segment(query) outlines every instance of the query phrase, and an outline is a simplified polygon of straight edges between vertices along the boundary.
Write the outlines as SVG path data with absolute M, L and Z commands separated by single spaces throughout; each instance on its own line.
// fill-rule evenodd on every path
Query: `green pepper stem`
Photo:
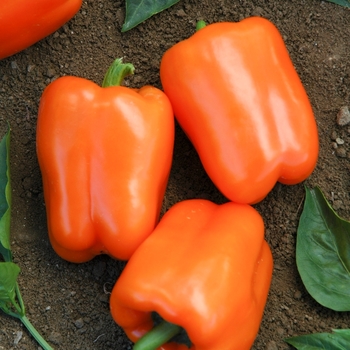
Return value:
M 122 61 L 122 58 L 117 58 L 112 64 L 107 71 L 105 75 L 103 80 L 102 87 L 116 86 L 120 86 L 126 76 L 134 74 L 134 67 L 133 65 L 129 63 L 125 63 L 125 65 Z
M 160 324 L 155 327 L 149 332 L 139 339 L 134 345 L 133 350 L 155 350 L 166 343 L 172 338 L 179 333 L 182 329 L 180 326 L 172 324 L 166 321 L 162 321 Z
M 203 20 L 199 20 L 196 25 L 196 31 L 200 31 L 199 30 L 204 28 L 205 26 L 206 28 L 206 22 Z
M 53 350 L 53 349 L 38 332 L 26 316 L 21 316 L 19 318 L 28 330 L 38 343 L 44 350 Z

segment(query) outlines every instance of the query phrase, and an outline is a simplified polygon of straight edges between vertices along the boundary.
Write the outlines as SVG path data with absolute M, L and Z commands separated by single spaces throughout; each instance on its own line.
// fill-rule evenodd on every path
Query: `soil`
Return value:
M 188 37 L 194 32 L 197 20 L 203 19 L 208 23 L 223 21 L 236 21 L 255 15 L 262 16 L 272 21 L 282 33 L 293 62 L 308 93 L 318 125 L 320 140 L 319 164 L 305 183 L 293 186 L 276 185 L 266 199 L 254 207 L 263 215 L 266 226 L 266 238 L 271 247 L 275 263 L 272 284 L 260 330 L 252 349 L 257 350 L 292 349 L 283 341 L 286 337 L 316 332 L 329 332 L 334 328 L 350 328 L 350 314 L 334 312 L 317 304 L 305 290 L 296 267 L 295 258 L 296 231 L 304 199 L 304 185 L 320 187 L 340 216 L 350 220 L 350 124 L 341 127 L 337 122 L 337 115 L 341 108 L 350 104 L 350 10 L 332 3 L 319 0 L 202 0 L 181 0 L 171 8 L 153 17 L 129 32 L 121 33 L 125 10 L 124 0 L 87 0 L 74 18 L 56 32 L 27 49 L 0 62 L 0 132 L 5 133 L 8 120 L 12 129 L 11 152 L 12 194 L 13 198 L 11 239 L 14 258 L 21 268 L 19 283 L 29 319 L 55 349 L 131 349 L 131 345 L 120 328 L 113 322 L 109 310 L 109 293 L 126 263 L 104 256 L 100 256 L 85 264 L 74 264 L 63 261 L 53 251 L 48 240 L 42 184 L 35 149 L 36 120 L 39 101 L 44 88 L 53 80 L 64 75 L 75 75 L 101 83 L 106 70 L 116 57 L 124 57 L 124 62 L 132 62 L 136 68 L 135 75 L 126 79 L 126 85 L 134 87 L 150 84 L 161 88 L 159 77 L 159 63 L 164 52 L 175 43 Z M 191 198 L 207 198 L 219 204 L 227 201 L 209 180 L 200 163 L 197 154 L 181 129 L 177 125 L 173 165 L 163 205 L 162 213 L 179 201 Z M 19 321 L 0 312 L 0 350 L 18 349 L 37 350 L 38 346 Z

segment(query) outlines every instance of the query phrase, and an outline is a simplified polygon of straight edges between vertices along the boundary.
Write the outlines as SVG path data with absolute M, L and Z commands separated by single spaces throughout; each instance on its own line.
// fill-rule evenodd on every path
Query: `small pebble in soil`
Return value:
M 22 338 L 23 334 L 23 332 L 21 331 L 17 331 L 16 334 L 14 341 L 14 345 L 18 345 L 18 344 Z
M 79 329 L 83 327 L 84 326 L 84 322 L 82 318 L 77 319 L 74 323 L 75 325 L 78 329 Z
M 336 139 L 336 143 L 339 145 L 343 145 L 344 144 L 344 140 L 339 137 L 337 138 Z
M 179 17 L 185 17 L 186 16 L 186 12 L 182 9 L 181 9 L 177 11 L 176 15 Z
M 35 66 L 36 65 L 29 64 L 27 67 L 27 72 L 29 73 L 34 70 Z
M 48 68 L 46 72 L 46 76 L 50 78 L 52 78 L 56 75 L 56 71 L 54 69 L 50 68 Z
M 63 341 L 63 339 L 62 335 L 58 332 L 53 331 L 49 336 L 48 339 L 48 341 L 56 345 L 60 345 Z
M 255 16 L 262 16 L 264 12 L 263 8 L 259 7 L 255 7 L 253 10 L 253 11 L 252 15 Z
M 336 141 L 336 140 L 338 136 L 336 131 L 332 131 L 331 136 L 331 140 Z
M 338 147 L 336 150 L 336 155 L 341 158 L 345 158 L 347 154 L 346 153 L 346 149 L 343 147 Z
M 296 291 L 294 294 L 294 298 L 297 300 L 301 299 L 302 295 L 303 294 L 299 291 Z
M 343 205 L 343 201 L 341 200 L 335 200 L 332 204 L 334 210 L 336 210 L 340 209 Z
M 278 329 L 277 327 L 277 333 L 279 336 L 283 336 L 285 334 L 285 330 L 283 328 L 279 327 Z
M 277 345 L 275 341 L 270 341 L 266 346 L 265 350 L 278 350 L 278 349 Z
M 78 329 L 77 333 L 80 334 L 82 334 L 86 332 L 87 330 L 87 328 L 83 327 L 85 328 Z
M 18 66 L 16 61 L 11 61 L 11 68 L 14 69 L 18 69 Z
M 350 123 L 350 114 L 349 107 L 347 106 L 342 106 L 337 115 L 337 124 L 340 126 L 344 126 Z

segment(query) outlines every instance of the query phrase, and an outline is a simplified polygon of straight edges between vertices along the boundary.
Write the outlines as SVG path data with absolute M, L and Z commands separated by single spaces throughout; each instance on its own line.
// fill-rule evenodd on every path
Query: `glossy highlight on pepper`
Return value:
M 100 254 L 107 254 L 118 259 L 127 260 L 152 231 L 158 221 L 164 194 L 172 162 L 174 135 L 174 120 L 172 108 L 168 99 L 162 91 L 152 86 L 145 86 L 138 90 L 120 86 L 101 87 L 92 81 L 78 77 L 66 76 L 56 80 L 45 89 L 40 102 L 37 126 L 37 154 L 42 176 L 50 242 L 57 254 L 70 262 L 85 262 Z M 104 79 L 107 83 L 114 80 Z
M 188 39 L 176 44 L 165 53 L 161 61 L 160 74 L 162 85 L 173 106 L 175 117 L 195 147 L 206 171 L 213 182 L 228 199 L 240 203 L 255 203 L 264 199 L 277 182 L 290 185 L 303 181 L 312 173 L 317 161 L 319 148 L 317 127 L 312 108 L 306 92 L 290 58 L 282 37 L 277 28 L 269 21 L 260 17 L 251 17 L 236 23 L 223 22 L 211 24 L 201 29 Z
M 190 350 L 249 350 L 257 336 L 271 281 L 273 261 L 270 248 L 264 238 L 264 223 L 258 212 L 252 206 L 230 202 L 218 205 L 206 200 L 194 199 L 177 203 L 164 215 L 154 231 L 140 246 L 128 262 L 112 290 L 110 301 L 111 313 L 117 324 L 121 326 L 132 341 L 136 342 L 154 328 L 152 312 L 156 312 L 165 320 L 185 329 L 192 344 Z M 169 342 L 158 348 L 164 350 L 178 350 L 189 349 L 186 345 Z
M 79 10 L 82 4 L 82 0 L 0 0 L 0 59 L 5 58 L 25 49 L 47 36 L 53 33 L 71 19 Z

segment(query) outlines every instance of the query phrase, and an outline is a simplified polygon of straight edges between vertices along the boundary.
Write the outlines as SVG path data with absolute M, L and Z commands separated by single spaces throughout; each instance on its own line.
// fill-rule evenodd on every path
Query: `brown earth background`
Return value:
M 5 132 L 8 120 L 12 128 L 11 161 L 13 206 L 12 211 L 12 247 L 15 261 L 21 266 L 19 283 L 29 319 L 55 349 L 75 350 L 82 349 L 131 349 L 131 344 L 120 329 L 113 321 L 109 312 L 109 294 L 125 263 L 101 255 L 86 264 L 74 264 L 63 261 L 53 251 L 48 241 L 41 178 L 35 151 L 35 135 L 38 106 L 43 89 L 57 77 L 65 75 L 79 76 L 101 83 L 105 72 L 115 57 L 124 57 L 124 62 L 132 62 L 136 68 L 135 75 L 126 80 L 127 86 L 136 87 L 151 84 L 160 88 L 159 65 L 163 53 L 175 43 L 189 37 L 194 32 L 197 20 L 203 19 L 208 23 L 224 21 L 237 21 L 253 15 L 262 16 L 272 21 L 281 31 L 292 59 L 310 98 L 318 124 L 321 148 L 317 167 L 312 175 L 305 183 L 309 186 L 319 186 L 340 216 L 350 220 L 349 172 L 350 168 L 350 125 L 338 126 L 336 119 L 341 107 L 349 105 L 350 91 L 350 11 L 335 4 L 318 0 L 202 0 L 184 0 L 126 33 L 120 31 L 124 19 L 125 2 L 116 0 L 87 0 L 74 18 L 56 32 L 26 50 L 0 62 L 0 131 Z M 254 207 L 263 215 L 266 226 L 266 237 L 272 249 L 275 264 L 272 284 L 262 324 L 253 349 L 258 350 L 292 349 L 282 340 L 286 337 L 316 332 L 330 332 L 332 328 L 350 328 L 350 314 L 333 312 L 317 304 L 304 288 L 296 268 L 295 257 L 296 230 L 304 199 L 304 184 L 289 186 L 277 184 L 265 200 Z M 163 207 L 163 213 L 178 201 L 193 198 L 207 198 L 219 204 L 226 201 L 207 177 L 191 144 L 179 127 L 177 127 L 173 165 Z M 39 346 L 29 335 L 20 322 L 0 312 L 0 350 L 22 349 L 37 350 Z M 336 138 L 345 142 L 337 145 Z

